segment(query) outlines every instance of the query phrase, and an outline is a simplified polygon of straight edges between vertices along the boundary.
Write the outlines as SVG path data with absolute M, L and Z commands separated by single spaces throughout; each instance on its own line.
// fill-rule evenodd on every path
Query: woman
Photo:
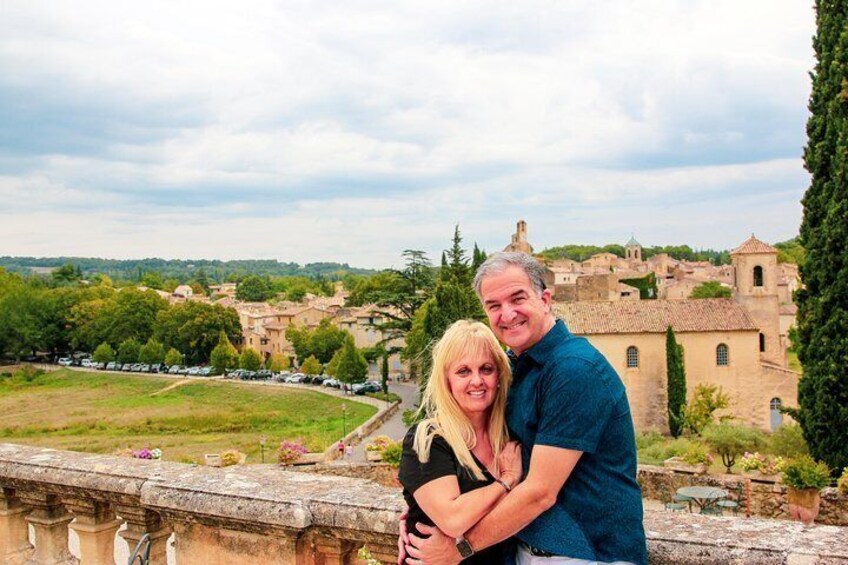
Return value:
M 522 477 L 520 448 L 516 442 L 509 442 L 505 421 L 506 395 L 511 377 L 508 359 L 490 329 L 480 322 L 458 321 L 448 329 L 433 350 L 433 368 L 422 399 L 423 421 L 409 429 L 404 441 L 399 477 L 409 510 L 406 518 L 407 531 L 421 535 L 415 528 L 416 522 L 436 526 L 448 536 L 460 537 L 491 510 Z M 499 543 L 462 562 L 474 564 L 495 564 L 503 562 L 504 546 Z

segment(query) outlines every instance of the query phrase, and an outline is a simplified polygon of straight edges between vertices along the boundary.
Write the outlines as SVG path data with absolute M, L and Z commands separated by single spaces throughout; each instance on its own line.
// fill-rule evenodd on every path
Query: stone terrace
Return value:
M 0 443 L 0 563 L 73 563 L 112 564 L 116 532 L 133 548 L 145 532 L 153 537 L 151 563 L 166 562 L 166 541 L 173 532 L 175 541 L 173 560 L 177 563 L 240 564 L 290 563 L 300 565 L 357 564 L 356 549 L 365 544 L 383 562 L 394 563 L 397 518 L 403 506 L 399 491 L 364 480 L 288 471 L 268 466 L 210 468 L 169 462 L 145 461 Z M 646 512 L 645 522 L 652 564 L 848 564 L 848 530 L 834 526 L 807 526 L 785 521 L 704 516 L 676 513 Z M 79 556 L 71 556 L 68 550 L 68 527 L 79 535 Z M 27 539 L 28 524 L 34 528 L 34 540 Z

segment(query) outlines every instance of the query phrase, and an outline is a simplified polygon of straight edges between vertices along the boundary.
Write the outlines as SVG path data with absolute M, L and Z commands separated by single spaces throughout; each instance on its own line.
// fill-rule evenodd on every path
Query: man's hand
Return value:
M 399 519 L 399 535 L 397 544 L 398 546 L 398 565 L 403 565 L 406 557 L 406 547 L 410 542 L 406 524 L 409 510 L 407 507 L 401 515 Z
M 407 557 L 406 561 L 407 565 L 455 565 L 460 563 L 462 559 L 455 545 L 455 540 L 446 536 L 437 528 L 418 523 L 416 527 L 420 533 L 430 536 L 426 538 L 420 538 L 413 534 L 408 534 L 411 543 L 406 548 Z

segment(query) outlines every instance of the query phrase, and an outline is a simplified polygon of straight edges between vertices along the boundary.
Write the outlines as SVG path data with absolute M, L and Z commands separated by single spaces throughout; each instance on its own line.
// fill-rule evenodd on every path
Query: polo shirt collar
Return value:
M 545 359 L 548 359 L 556 345 L 569 337 L 570 333 L 562 320 L 556 320 L 555 324 L 541 340 L 523 353 L 520 357 L 528 357 L 533 360 L 536 364 L 542 364 Z

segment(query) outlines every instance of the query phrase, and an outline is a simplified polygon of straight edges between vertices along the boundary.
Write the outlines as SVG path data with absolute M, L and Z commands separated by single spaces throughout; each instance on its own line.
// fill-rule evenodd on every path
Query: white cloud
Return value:
M 423 248 L 437 255 L 456 224 L 490 250 L 504 245 L 518 216 L 529 220 L 537 247 L 566 243 L 618 241 L 634 231 L 665 241 L 728 248 L 752 230 L 783 240 L 795 234 L 800 218 L 799 197 L 808 180 L 801 166 L 814 18 L 812 7 L 790 0 L 646 1 L 490 3 L 408 2 L 321 3 L 261 1 L 245 7 L 228 3 L 128 2 L 53 3 L 17 0 L 4 3 L 0 30 L 0 254 L 209 257 L 272 257 L 296 261 L 336 260 L 377 267 L 394 262 L 403 248 Z M 98 217 L 96 225 L 79 219 L 79 208 Z M 755 202 L 761 217 L 740 212 Z

